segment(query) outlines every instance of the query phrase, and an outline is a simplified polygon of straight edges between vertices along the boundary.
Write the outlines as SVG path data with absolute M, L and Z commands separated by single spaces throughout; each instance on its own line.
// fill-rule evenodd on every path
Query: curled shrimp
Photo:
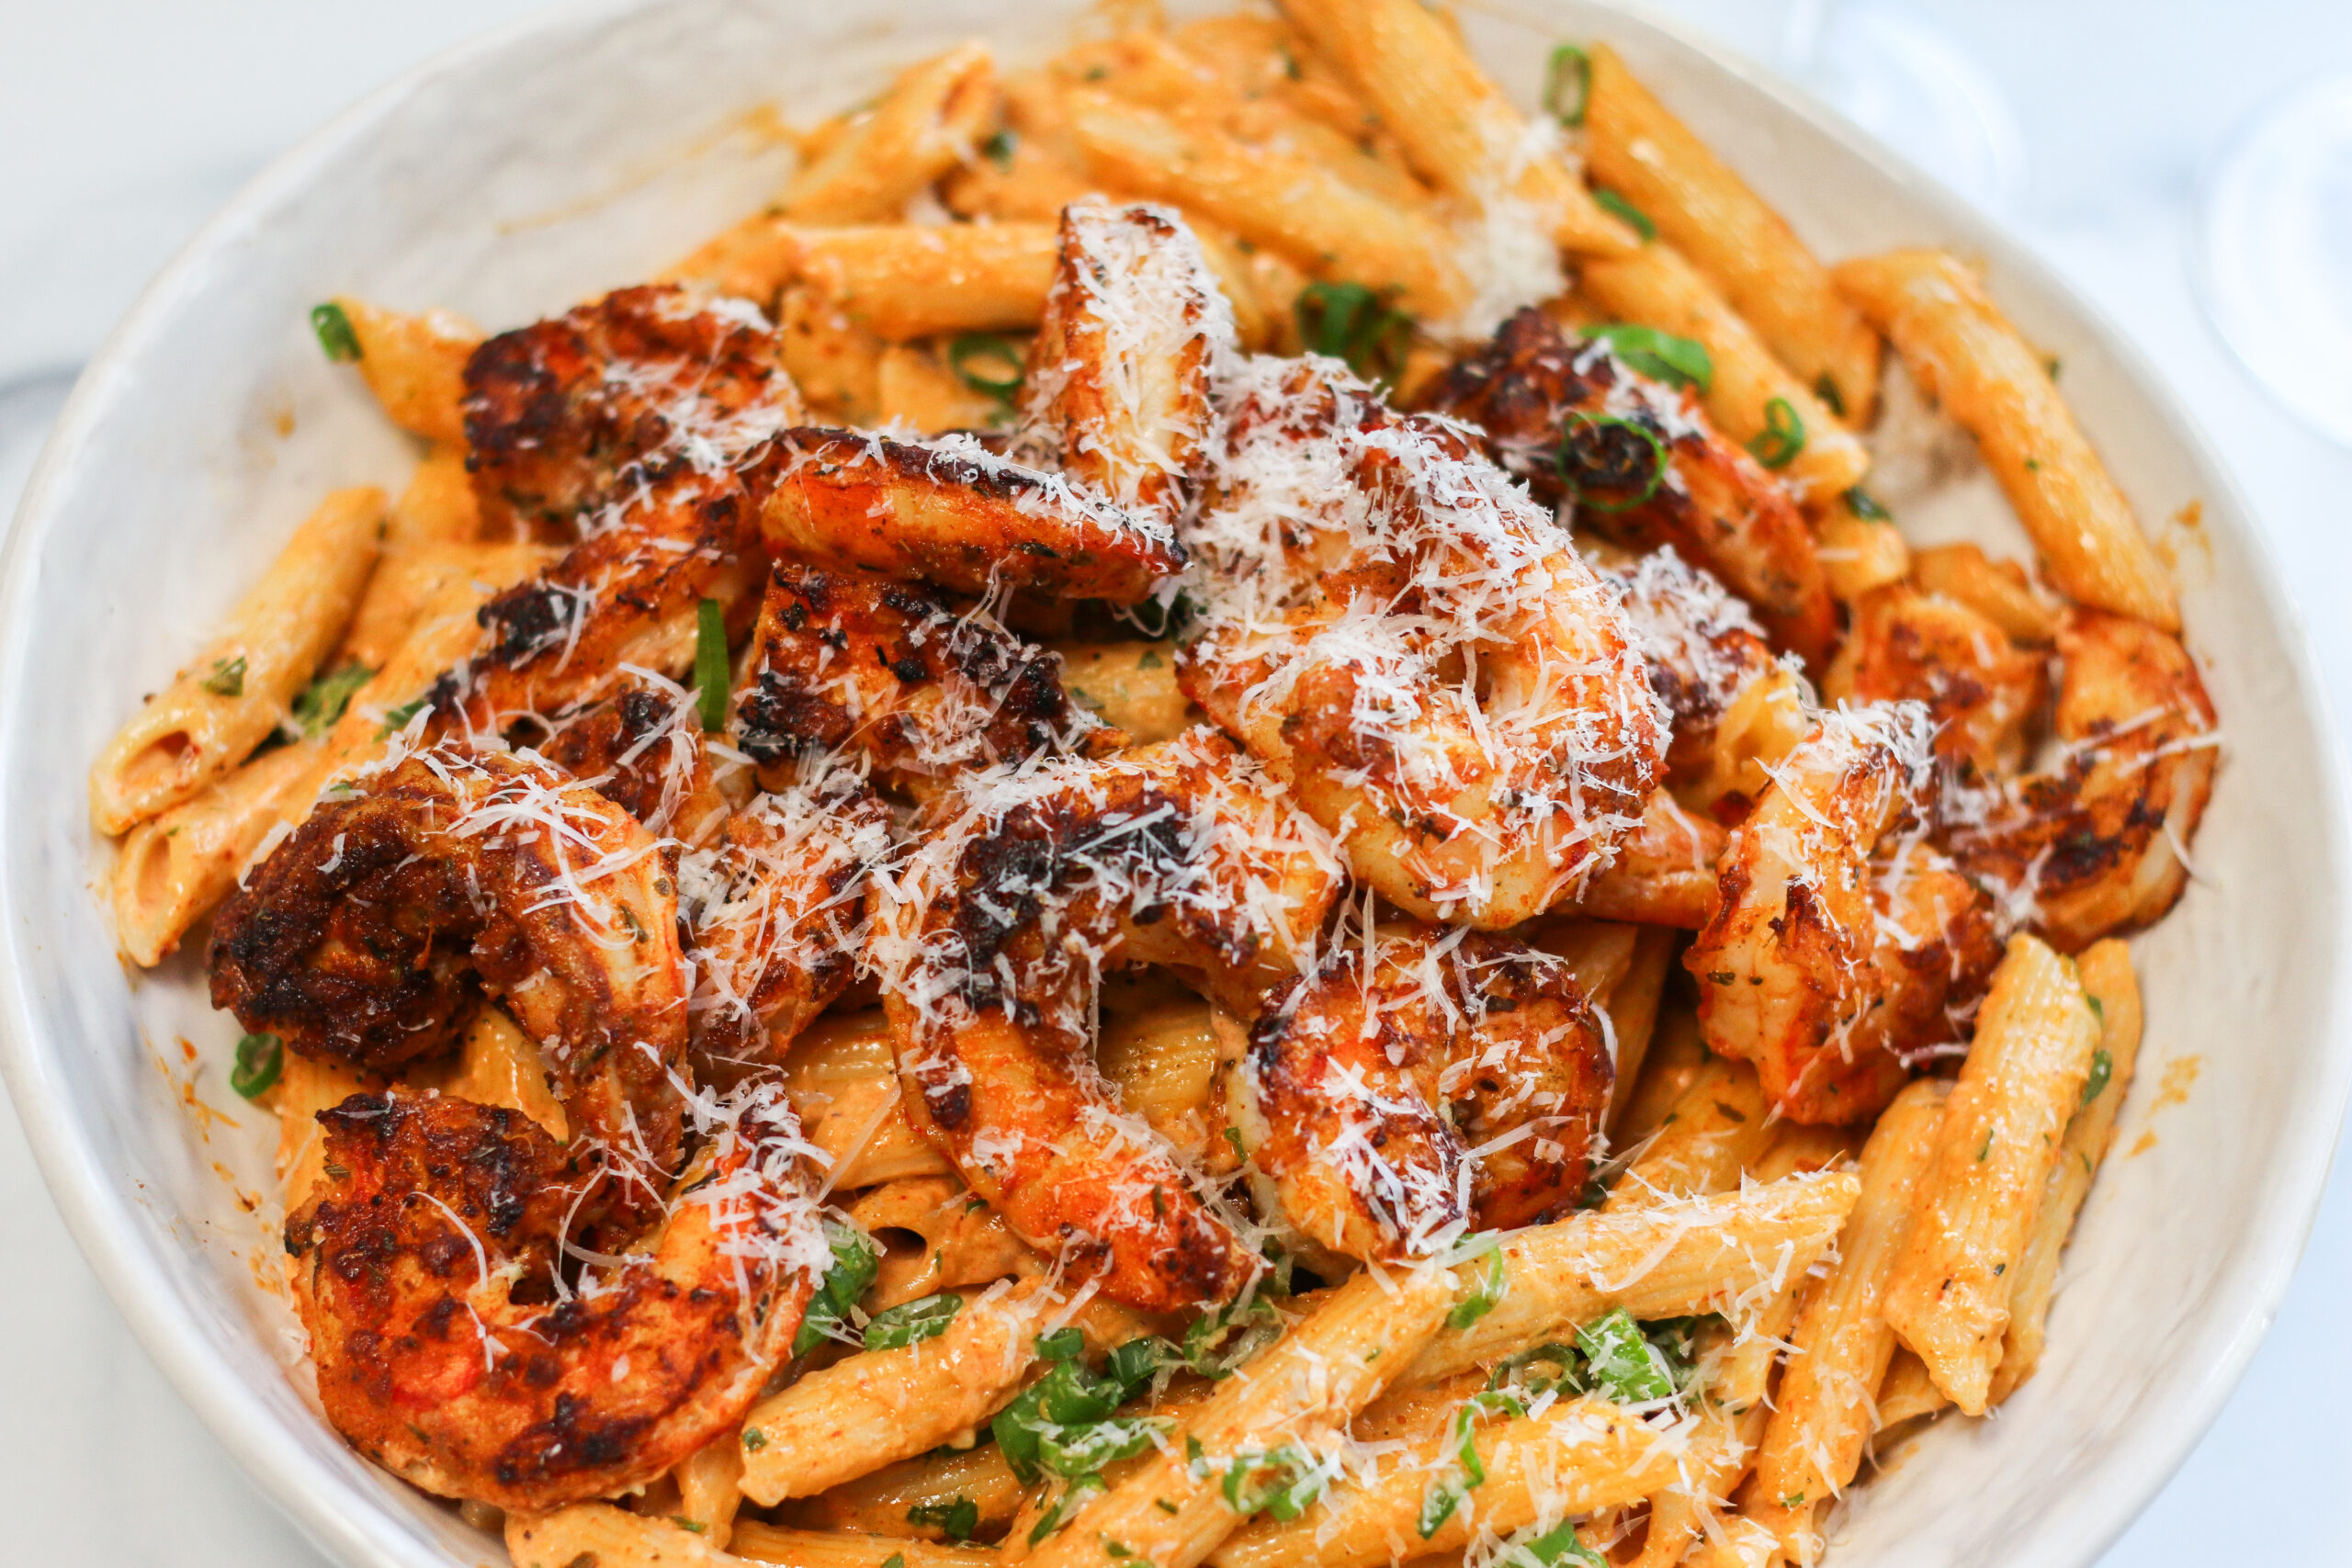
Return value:
M 1577 341 L 1538 309 L 1529 308 L 1507 320 L 1489 346 L 1456 364 L 1432 392 L 1429 406 L 1480 428 L 1493 455 L 1547 506 L 1577 502 L 1576 519 L 1639 549 L 1668 545 L 1715 574 L 1752 606 L 1776 645 L 1816 665 L 1826 656 L 1837 632 L 1836 610 L 1804 518 L 1789 489 L 1747 454 L 1713 431 L 1692 396 L 1648 381 L 1630 371 L 1604 340 Z
M 1357 876 L 1407 913 L 1493 928 L 1516 924 L 1571 897 L 1634 823 L 1656 776 L 1666 729 L 1623 613 L 1564 532 L 1476 450 L 1461 426 L 1420 416 L 1399 416 L 1334 361 L 1250 360 L 1233 378 L 1228 436 L 1192 539 L 1203 564 L 1188 584 L 1198 598 L 1197 636 L 1182 652 L 1183 691 L 1290 785 L 1305 809 L 1343 842 Z
M 786 562 L 775 567 L 752 635 L 749 671 L 732 719 L 736 744 L 767 771 L 819 750 L 863 755 L 879 779 L 917 798 L 935 794 L 963 771 L 1001 762 L 1017 762 L 1035 753 L 1105 754 L 1125 739 L 1071 700 L 1062 682 L 1060 659 L 1004 629 L 978 607 L 960 612 L 920 587 L 864 571 Z
M 1274 1183 L 1283 1213 L 1317 1244 L 1366 1260 L 1423 1255 L 1458 1240 L 1464 1227 L 1512 1228 L 1547 1219 L 1576 1206 L 1590 1175 L 1593 1141 L 1612 1090 L 1611 1050 L 1568 963 L 1507 937 L 1459 929 L 1418 928 L 1394 934 L 1374 933 L 1361 949 L 1339 951 L 1276 992 L 1252 1032 L 1229 1111 L 1256 1168 Z
M 922 1122 L 967 1180 L 1029 1244 L 1097 1278 L 1105 1295 L 1145 1311 L 1169 1311 L 1231 1297 L 1252 1275 L 1257 1263 L 1146 1124 L 1122 1115 L 1092 1057 L 1101 974 L 1119 963 L 1156 962 L 1191 974 L 1238 1011 L 1252 1011 L 1262 990 L 1305 964 L 1342 877 L 1329 840 L 1248 760 L 1215 732 L 1203 729 L 1106 760 L 1052 759 L 1019 772 L 973 775 L 933 805 L 919 844 L 898 876 L 876 879 L 873 946 L 903 1079 Z
M 1699 986 L 1701 1027 L 1713 1051 L 1753 1062 L 1767 1097 L 1781 1114 L 1798 1122 L 1847 1123 L 1876 1114 L 1905 1082 L 1909 1059 L 1960 1034 L 1956 1013 L 1974 1001 L 2000 954 L 1989 900 L 1921 840 L 1936 777 L 1925 708 L 1907 703 L 1823 713 L 1813 736 L 1787 756 L 1721 858 L 1717 905 L 1683 959 Z
M 2110 931 L 2143 926 L 2160 919 L 2177 898 L 2188 874 L 2187 853 L 2211 791 L 2220 752 L 2216 716 L 2194 663 L 2177 638 L 2137 619 L 2079 607 L 2067 614 L 2056 637 L 2062 672 L 2053 719 L 2057 755 L 2052 766 L 1977 796 L 1958 791 L 1947 810 L 1949 849 L 1964 870 L 1993 892 L 2010 919 L 2030 925 L 2064 951 L 2075 952 Z
M 1903 584 L 1892 584 L 1867 593 L 1855 604 L 1850 636 L 1824 678 L 1823 692 L 1831 702 L 1921 701 L 1936 726 L 1935 745 L 1939 757 L 1962 770 L 1965 778 L 1987 780 L 2014 774 L 2026 756 L 2029 728 L 2042 711 L 2049 694 L 2043 653 L 2017 646 L 2000 626 L 1964 603 Z
M 1668 715 L 1672 737 L 1665 757 L 1666 782 L 1707 802 L 1716 797 L 1760 738 L 1739 721 L 1750 714 L 1775 721 L 1785 737 L 1768 761 L 1804 738 L 1801 716 L 1808 694 L 1803 678 L 1773 654 L 1743 602 L 1730 594 L 1710 572 L 1686 563 L 1670 545 L 1623 565 L 1604 568 L 1604 575 L 1617 590 L 1653 690 Z
M 629 672 L 615 697 L 571 713 L 536 750 L 629 813 L 654 833 L 692 846 L 708 841 L 744 801 L 751 785 L 750 771 L 735 761 L 714 757 L 701 731 L 696 693 L 647 671 Z
M 950 435 L 918 444 L 851 430 L 804 428 L 784 433 L 760 524 L 776 554 L 872 570 L 977 594 L 999 586 L 1136 604 L 1184 564 L 1185 552 L 1166 523 L 1152 513 L 1128 514 L 1065 478 L 997 455 L 968 436 Z
M 713 1101 L 714 1133 L 644 1247 L 600 1259 L 572 1284 L 563 1280 L 568 1221 L 592 1181 L 545 1131 L 518 1112 L 441 1096 L 356 1095 L 320 1114 L 327 1173 L 322 1191 L 286 1221 L 297 1307 L 310 1336 L 326 1416 L 360 1453 L 431 1493 L 535 1510 L 615 1493 L 653 1479 L 737 1424 L 788 1350 L 827 1252 L 800 1159 L 807 1149 L 783 1093 L 770 1084 L 723 1105 Z
M 531 754 L 472 753 L 447 744 L 411 755 L 345 797 L 327 799 L 262 862 L 219 911 L 210 949 L 211 998 L 252 1031 L 276 1032 L 297 1054 L 380 1072 L 444 1054 L 457 1043 L 484 989 L 498 996 L 543 1052 L 572 1127 L 595 1140 L 620 1190 L 606 1197 L 625 1215 L 642 1214 L 658 1195 L 651 1184 L 677 1169 L 683 1114 L 673 1073 L 686 1046 L 687 988 L 678 932 L 675 868 L 661 842 L 620 807 Z

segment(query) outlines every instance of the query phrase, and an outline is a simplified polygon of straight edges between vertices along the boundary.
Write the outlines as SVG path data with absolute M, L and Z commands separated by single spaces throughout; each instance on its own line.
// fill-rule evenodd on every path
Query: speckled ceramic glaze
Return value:
M 788 156 L 750 131 L 745 113 L 767 102 L 804 123 L 871 95 L 897 67 L 976 34 L 1014 61 L 1051 50 L 1080 15 L 1073 2 L 675 0 L 581 7 L 492 38 L 414 73 L 328 125 L 250 186 L 154 285 L 83 379 L 35 476 L 6 553 L 0 626 L 0 1034 L 10 1087 L 65 1216 L 142 1341 L 232 1450 L 325 1550 L 347 1562 L 420 1567 L 494 1560 L 497 1549 L 454 1515 L 356 1460 L 314 1413 L 277 1296 L 270 1121 L 227 1089 L 231 1021 L 211 1012 L 189 957 L 141 976 L 119 963 L 98 892 L 109 852 L 87 824 L 85 770 L 110 731 L 175 670 L 331 484 L 400 481 L 414 457 L 352 376 L 322 363 L 303 320 L 312 301 L 345 291 L 400 307 L 451 306 L 496 329 L 646 276 L 774 192 Z M 2143 362 L 2016 246 L 1862 137 L 1755 73 L 1614 9 L 1532 1 L 1466 18 L 1480 58 L 1529 104 L 1555 39 L 1605 38 L 1825 255 L 1932 243 L 1988 261 L 1991 288 L 2031 339 L 2064 356 L 2065 392 L 2126 493 L 2151 525 L 2201 504 L 2202 527 L 2176 530 L 2188 632 L 2224 722 L 2226 761 L 2195 852 L 2199 878 L 2173 917 L 2134 944 L 2146 981 L 2149 1035 L 2113 1158 L 2082 1216 L 2040 1375 L 1992 1423 L 1943 1422 L 1842 1517 L 1833 1560 L 1844 1568 L 2081 1568 L 2165 1480 L 2215 1414 L 2270 1319 L 2318 1201 L 2352 1061 L 2338 1023 L 2346 863 L 2333 747 L 2294 618 L 2230 483 Z M 1963 471 L 1925 477 L 1898 510 L 1916 536 L 2015 538 L 1984 477 Z

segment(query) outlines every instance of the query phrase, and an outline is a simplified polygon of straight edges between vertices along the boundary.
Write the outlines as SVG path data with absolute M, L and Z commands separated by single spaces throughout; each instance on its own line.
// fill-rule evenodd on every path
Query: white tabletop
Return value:
M 2188 262 L 2198 183 L 2235 124 L 2292 86 L 2324 72 L 2352 73 L 2352 7 L 2334 0 L 1920 0 L 1871 11 L 1944 31 L 2009 107 L 2022 160 L 2003 216 L 2149 351 L 2219 445 L 2252 501 L 2311 626 L 2340 720 L 2352 719 L 2352 619 L 2333 595 L 2352 579 L 2352 454 L 2301 430 L 2241 371 L 2196 305 Z M 193 224 L 267 156 L 342 104 L 445 45 L 531 8 L 514 0 L 409 0 L 364 7 L 336 0 L 77 0 L 73 6 L 0 2 L 0 517 L 7 514 L 74 367 Z M 164 1568 L 310 1568 L 321 1561 L 234 1466 L 133 1342 L 61 1225 L 9 1111 L 0 1119 L 0 1561 L 74 1568 L 136 1562 Z M 2143 1568 L 2208 1559 L 2313 1564 L 2344 1560 L 2338 1505 L 2352 1473 L 2352 1432 L 2340 1409 L 2352 1382 L 2352 1338 L 2340 1328 L 2341 1303 L 2352 1298 L 2352 1176 L 2338 1170 L 2294 1287 L 2244 1384 L 2187 1466 L 2104 1561 L 2104 1568 Z

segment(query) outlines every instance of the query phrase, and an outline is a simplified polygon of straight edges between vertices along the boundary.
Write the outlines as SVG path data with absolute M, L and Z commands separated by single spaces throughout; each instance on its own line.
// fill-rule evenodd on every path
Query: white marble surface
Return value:
M 2342 721 L 2352 720 L 2352 623 L 2336 600 L 2352 573 L 2343 498 L 2352 494 L 2352 454 L 2300 429 L 2244 375 L 2196 306 L 2188 264 L 2198 182 L 2233 126 L 2261 105 L 2323 72 L 2352 73 L 2352 6 L 2327 0 L 1921 0 L 1881 8 L 1945 31 L 2005 98 L 2022 155 L 2003 203 L 2009 221 L 2145 346 L 2231 461 L 2297 589 Z M 276 148 L 416 58 L 529 8 L 508 0 L 413 0 L 368 6 L 315 0 L 209 0 L 201 8 L 136 0 L 84 0 L 69 7 L 0 2 L 0 515 L 10 507 L 72 369 L 195 221 Z M 219 1450 L 131 1340 L 57 1220 L 10 1113 L 0 1122 L 0 1560 L 69 1568 L 136 1562 L 168 1568 L 292 1568 L 319 1561 Z M 2294 1287 L 2241 1390 L 2181 1473 L 2105 1560 L 2104 1568 L 2152 1568 L 2224 1551 L 2238 1560 L 2315 1564 L 2344 1560 L 2335 1503 L 2352 1476 L 2352 1433 L 2337 1412 L 2352 1383 L 2352 1343 L 2336 1323 L 2352 1284 L 2352 1176 L 2339 1168 Z

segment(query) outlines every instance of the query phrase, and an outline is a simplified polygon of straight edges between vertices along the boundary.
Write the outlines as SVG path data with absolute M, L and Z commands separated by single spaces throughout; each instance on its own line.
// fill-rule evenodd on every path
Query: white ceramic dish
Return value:
M 268 1122 L 226 1089 L 227 1020 L 210 1013 L 192 959 L 144 978 L 125 973 L 94 889 L 105 861 L 84 810 L 84 771 L 110 729 L 171 672 L 328 484 L 400 479 L 411 457 L 353 378 L 322 364 L 302 319 L 314 299 L 343 290 L 403 306 L 446 303 L 492 325 L 517 323 L 646 274 L 775 190 L 785 157 L 741 129 L 744 112 L 772 100 L 803 121 L 865 96 L 898 65 L 976 34 L 1013 60 L 1051 49 L 1080 17 L 1077 1 L 876 0 L 853 9 L 780 0 L 592 4 L 507 31 L 417 71 L 322 129 L 243 192 L 157 282 L 83 378 L 27 495 L 0 581 L 0 1033 L 10 1088 L 68 1222 L 143 1342 L 223 1440 L 319 1543 L 345 1562 L 424 1567 L 493 1557 L 484 1538 L 347 1452 L 298 1391 L 272 1257 Z M 1509 88 L 1528 102 L 1555 39 L 1605 37 L 1825 254 L 1938 242 L 1989 261 L 1992 287 L 2030 336 L 2064 356 L 2065 390 L 2143 519 L 2201 502 L 2205 525 L 2182 536 L 2188 623 L 2226 728 L 2226 765 L 2195 853 L 2202 874 L 2175 916 L 2140 942 L 2151 1032 L 2119 1144 L 2075 1241 L 2042 1372 L 1993 1424 L 1943 1423 L 1842 1520 L 1835 1561 L 1848 1568 L 2005 1562 L 2016 1568 L 2081 1568 L 2168 1477 L 2213 1416 L 2270 1321 L 2315 1207 L 2345 1100 L 2352 1041 L 2339 1031 L 2346 872 L 2335 753 L 2301 634 L 2231 485 L 2143 362 L 2042 270 L 1967 210 L 1803 98 L 1657 26 L 1591 4 L 1524 2 L 1468 17 L 1474 45 Z M 1903 512 L 1914 531 L 1997 536 L 1997 507 L 1980 475 Z M 2156 1104 L 2191 1056 L 2202 1066 L 2184 1102 Z

